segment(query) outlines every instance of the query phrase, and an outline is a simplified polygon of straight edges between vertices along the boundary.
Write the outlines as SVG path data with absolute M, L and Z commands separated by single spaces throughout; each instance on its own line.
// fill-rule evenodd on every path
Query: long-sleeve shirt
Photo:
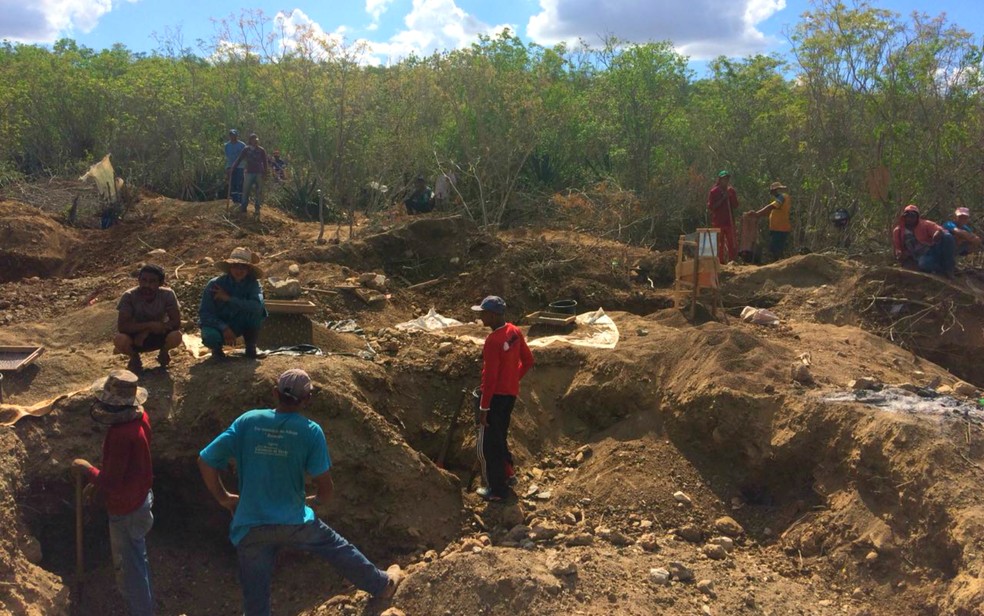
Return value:
M 225 143 L 224 147 L 224 151 L 226 159 L 226 169 L 231 169 L 234 165 L 240 168 L 244 168 L 246 163 L 240 162 L 237 166 L 236 163 L 241 152 L 245 149 L 246 145 L 243 141 L 238 141 L 234 142 L 230 141 Z
M 88 478 L 104 494 L 106 507 L 109 514 L 116 515 L 125 515 L 135 510 L 144 502 L 153 482 L 152 464 L 150 451 L 151 429 L 148 415 L 144 410 L 139 418 L 111 426 L 106 435 L 103 446 L 102 470 L 92 466 L 88 471 Z
M 492 395 L 504 395 L 517 396 L 519 392 L 519 382 L 534 364 L 533 356 L 520 329 L 513 324 L 507 323 L 494 330 L 486 339 L 483 349 L 483 363 L 480 408 L 489 409 Z
M 715 184 L 709 192 L 707 206 L 711 214 L 711 222 L 714 227 L 721 228 L 734 226 L 734 212 L 739 206 L 737 194 L 734 188 L 729 185 L 725 194 L 720 185 Z
M 210 327 L 222 331 L 229 326 L 228 321 L 238 320 L 238 317 L 261 318 L 267 315 L 261 286 L 254 276 L 249 275 L 240 282 L 236 282 L 230 274 L 224 274 L 210 280 L 203 291 L 199 311 L 199 327 Z M 230 300 L 223 302 L 219 302 L 214 299 L 213 289 L 216 285 L 224 289 L 229 294 Z

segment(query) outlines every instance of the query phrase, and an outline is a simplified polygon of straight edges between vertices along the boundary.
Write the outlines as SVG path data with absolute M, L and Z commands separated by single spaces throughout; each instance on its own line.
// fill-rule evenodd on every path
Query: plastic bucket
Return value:
M 549 308 L 551 312 L 575 315 L 577 312 L 577 300 L 559 300 L 549 304 Z

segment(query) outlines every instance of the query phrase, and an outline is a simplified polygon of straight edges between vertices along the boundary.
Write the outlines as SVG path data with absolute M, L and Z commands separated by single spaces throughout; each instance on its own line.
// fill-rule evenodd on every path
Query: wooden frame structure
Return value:
M 701 295 L 701 289 L 707 290 L 711 300 L 711 314 L 716 316 L 719 309 L 722 320 L 727 321 L 727 316 L 724 310 L 719 291 L 718 241 L 720 228 L 699 228 L 693 234 L 679 235 L 678 254 L 673 291 L 675 308 L 681 309 L 688 300 L 690 305 L 690 320 L 696 319 L 696 307 Z

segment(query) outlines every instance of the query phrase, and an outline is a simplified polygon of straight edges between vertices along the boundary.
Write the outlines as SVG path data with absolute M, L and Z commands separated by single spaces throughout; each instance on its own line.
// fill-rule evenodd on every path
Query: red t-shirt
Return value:
M 106 435 L 103 446 L 102 470 L 94 467 L 89 471 L 89 478 L 104 495 L 107 512 L 113 515 L 124 515 L 137 509 L 144 501 L 152 486 L 153 478 L 150 450 L 151 430 L 148 413 L 144 411 L 140 417 L 131 421 L 111 426 Z
M 480 408 L 488 410 L 493 394 L 517 396 L 519 392 L 519 382 L 532 366 L 534 362 L 532 354 L 520 329 L 513 324 L 507 323 L 490 333 L 486 339 L 483 350 L 483 364 Z

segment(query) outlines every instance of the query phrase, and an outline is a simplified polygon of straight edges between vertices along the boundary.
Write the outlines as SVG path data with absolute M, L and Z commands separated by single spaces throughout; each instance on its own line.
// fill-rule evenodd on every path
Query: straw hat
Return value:
M 225 273 L 229 273 L 229 267 L 234 264 L 245 265 L 249 267 L 254 277 L 258 279 L 263 277 L 263 270 L 257 265 L 260 259 L 259 256 L 248 249 L 243 247 L 236 247 L 232 252 L 229 258 L 222 261 L 216 262 L 216 266 Z
M 771 192 L 777 190 L 786 190 L 787 186 L 784 185 L 780 182 L 774 182 L 770 185 L 769 190 Z
M 91 386 L 91 390 L 102 404 L 118 407 L 130 407 L 142 405 L 148 399 L 148 392 L 145 388 L 137 386 L 138 376 L 127 370 L 112 370 L 108 376 L 96 380 Z

